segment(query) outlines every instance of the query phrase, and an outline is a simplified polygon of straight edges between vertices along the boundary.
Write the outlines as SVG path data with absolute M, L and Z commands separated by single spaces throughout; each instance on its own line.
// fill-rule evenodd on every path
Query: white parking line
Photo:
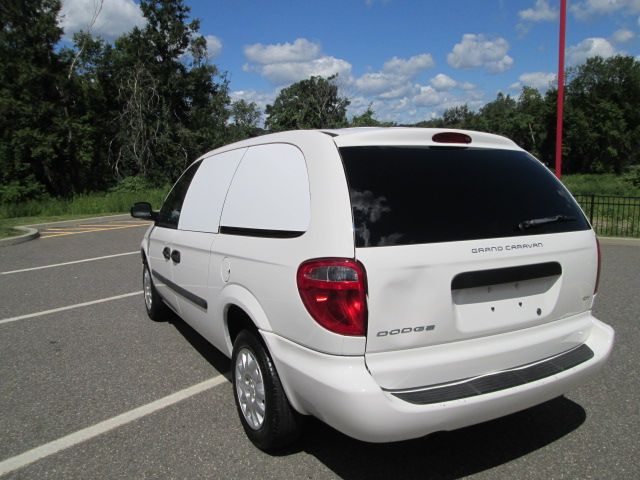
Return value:
M 224 383 L 226 379 L 222 374 L 210 379 L 179 391 L 162 398 L 91 426 L 80 430 L 0 462 L 0 476 L 28 465 L 36 461 L 83 442 L 148 415 Z
M 85 259 L 54 264 L 28 268 L 15 270 L 10 271 L 0 272 L 0 275 L 5 275 L 50 268 L 63 266 L 106 259 L 111 258 L 130 255 L 136 254 L 140 254 L 140 251 L 134 251 L 130 252 L 103 256 Z
M 75 304 L 48 310 L 2 319 L 0 321 L 0 325 L 3 324 L 50 314 L 82 307 L 98 304 L 111 301 L 129 297 L 142 294 L 143 290 L 105 298 L 92 301 Z

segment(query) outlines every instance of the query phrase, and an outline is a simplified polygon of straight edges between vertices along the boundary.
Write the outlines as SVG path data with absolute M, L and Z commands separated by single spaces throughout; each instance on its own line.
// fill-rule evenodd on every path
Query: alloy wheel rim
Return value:
M 146 309 L 151 310 L 152 306 L 152 286 L 151 282 L 150 275 L 148 268 L 145 268 L 143 278 L 143 286 Z
M 256 358 L 252 351 L 246 348 L 242 348 L 238 353 L 235 364 L 235 377 L 236 393 L 243 416 L 247 423 L 253 430 L 257 430 L 263 425 L 265 418 L 265 394 L 264 381 L 260 367 Z

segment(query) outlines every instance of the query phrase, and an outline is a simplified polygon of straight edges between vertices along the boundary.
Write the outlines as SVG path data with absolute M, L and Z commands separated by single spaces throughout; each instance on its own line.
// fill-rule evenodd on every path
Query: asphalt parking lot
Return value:
M 439 433 L 422 439 L 392 444 L 367 444 L 349 438 L 316 421 L 309 421 L 305 435 L 294 448 L 274 456 L 260 452 L 247 440 L 237 418 L 230 384 L 226 378 L 230 362 L 178 319 L 156 324 L 146 317 L 142 298 L 139 244 L 146 227 L 130 218 L 120 217 L 51 225 L 44 229 L 40 239 L 0 249 L 0 474 L 3 478 L 229 478 L 388 479 L 421 478 L 548 479 L 553 478 L 640 479 L 640 348 L 640 247 L 603 245 L 603 270 L 595 314 L 616 329 L 617 343 L 609 364 L 599 376 L 561 398 L 510 416 L 453 432 Z

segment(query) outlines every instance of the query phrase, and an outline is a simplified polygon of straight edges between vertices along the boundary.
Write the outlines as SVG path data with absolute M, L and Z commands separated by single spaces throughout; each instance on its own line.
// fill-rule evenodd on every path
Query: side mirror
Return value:
M 130 212 L 132 217 L 144 220 L 156 220 L 156 212 L 153 212 L 151 204 L 147 202 L 136 202 L 131 208 Z

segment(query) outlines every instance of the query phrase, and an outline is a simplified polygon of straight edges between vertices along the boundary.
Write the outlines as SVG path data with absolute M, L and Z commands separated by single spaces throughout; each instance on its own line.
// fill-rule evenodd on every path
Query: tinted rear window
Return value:
M 551 172 L 528 153 L 517 151 L 471 148 L 429 147 L 368 147 L 345 147 L 340 149 L 349 185 L 357 247 L 369 247 L 418 244 L 565 232 L 590 229 L 589 225 L 577 204 Z M 571 219 L 522 229 L 518 226 L 524 221 L 559 216 Z

